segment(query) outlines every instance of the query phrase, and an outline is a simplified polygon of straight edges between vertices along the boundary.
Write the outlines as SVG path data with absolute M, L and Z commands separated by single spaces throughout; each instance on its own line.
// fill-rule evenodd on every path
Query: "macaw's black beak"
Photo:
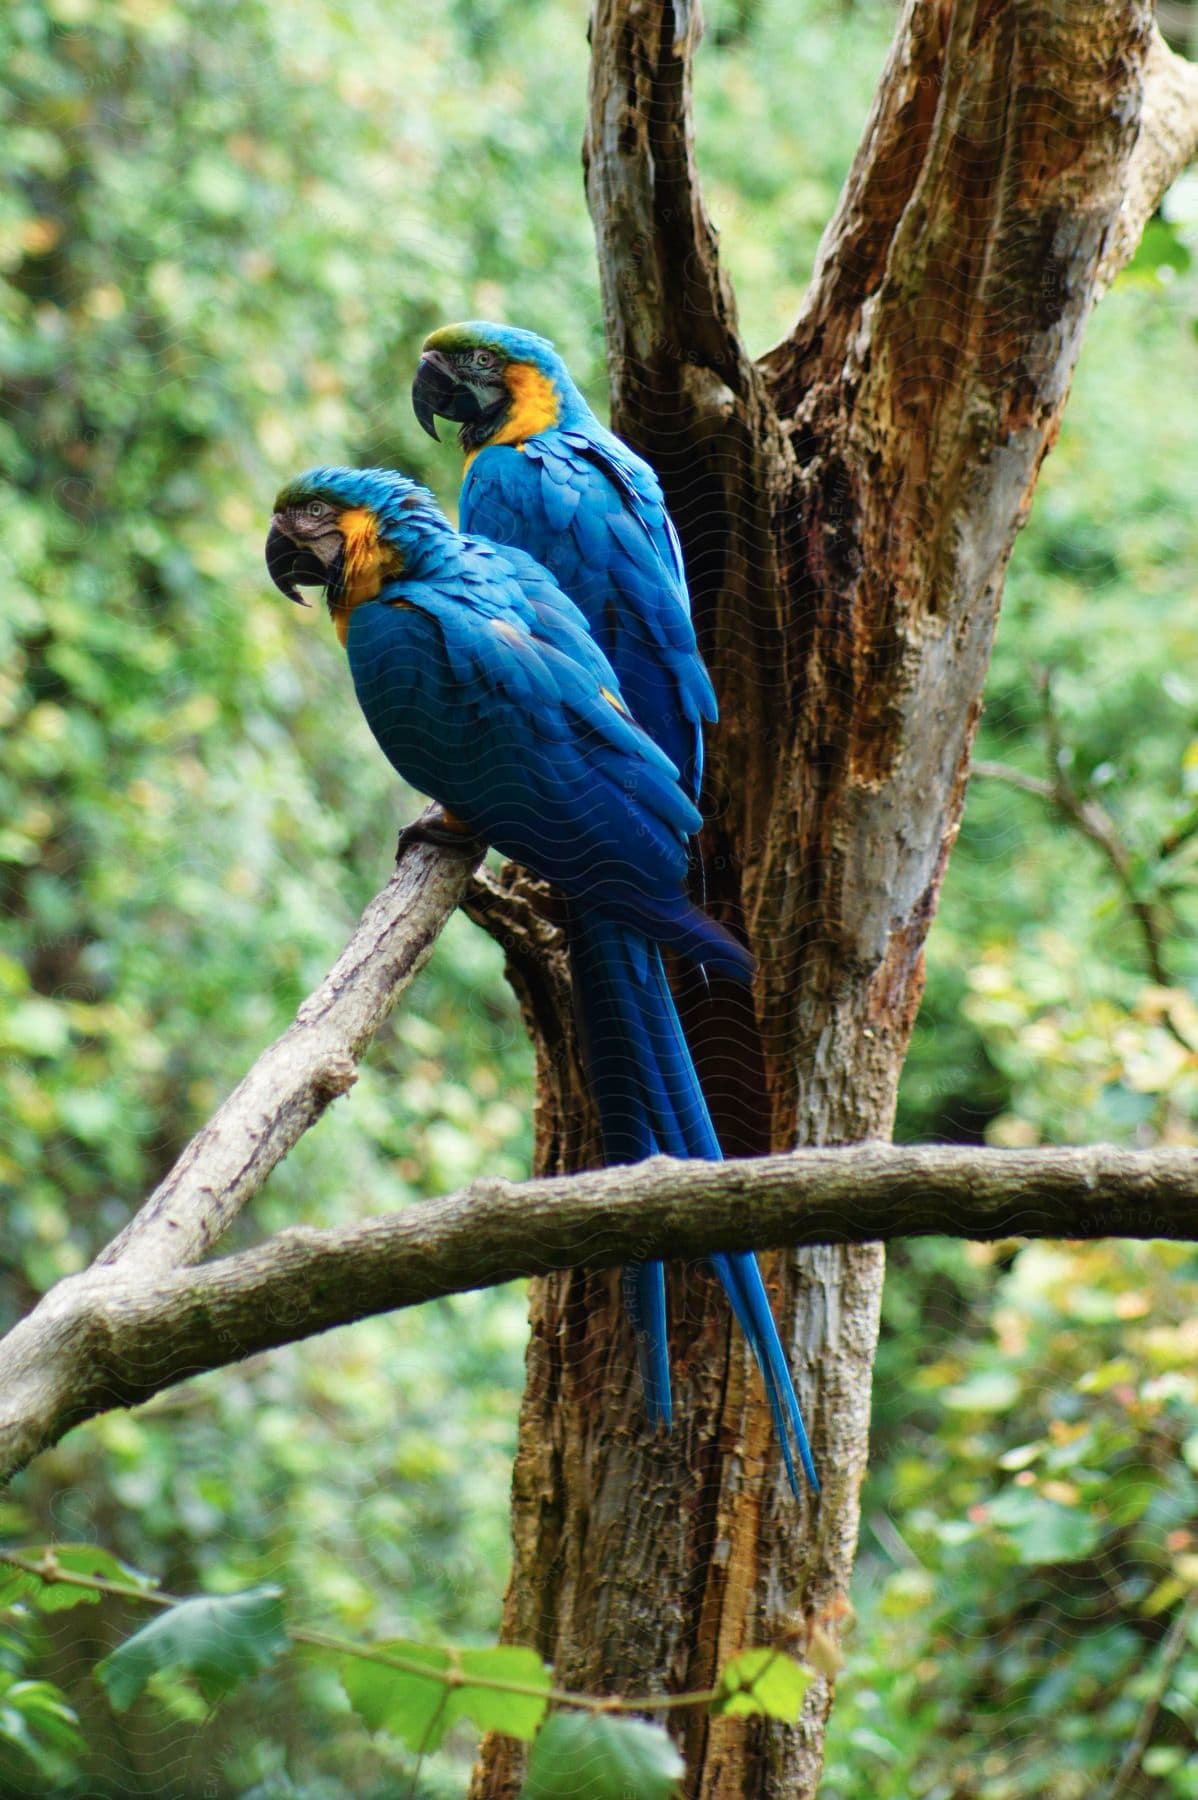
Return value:
M 437 416 L 462 424 L 469 423 L 478 417 L 481 410 L 479 402 L 468 386 L 457 380 L 447 359 L 438 350 L 427 350 L 422 354 L 413 383 L 412 402 L 414 413 L 420 425 L 430 436 L 439 441 L 435 421 Z
M 289 536 L 276 515 L 271 524 L 265 547 L 265 559 L 271 580 L 289 599 L 302 606 L 310 605 L 298 591 L 299 584 L 328 587 L 334 573 L 310 546 L 298 543 Z

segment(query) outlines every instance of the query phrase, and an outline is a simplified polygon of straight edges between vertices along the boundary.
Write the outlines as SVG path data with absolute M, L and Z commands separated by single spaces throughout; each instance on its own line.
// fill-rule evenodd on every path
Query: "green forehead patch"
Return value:
M 282 512 L 296 507 L 307 501 L 318 498 L 326 499 L 330 504 L 337 504 L 336 497 L 326 490 L 302 481 L 293 481 L 280 490 L 274 502 L 274 512 Z
M 423 348 L 451 352 L 486 346 L 498 349 L 503 348 L 499 343 L 483 336 L 466 323 L 458 323 L 445 326 L 432 333 L 425 341 Z

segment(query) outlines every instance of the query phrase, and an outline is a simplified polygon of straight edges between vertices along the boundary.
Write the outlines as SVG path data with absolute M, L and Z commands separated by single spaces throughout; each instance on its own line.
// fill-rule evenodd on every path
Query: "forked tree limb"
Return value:
M 757 1056 L 729 1074 L 730 1099 L 767 1120 L 770 1148 L 886 1137 L 922 982 L 923 945 L 959 820 L 1006 561 L 1056 432 L 1092 302 L 1131 182 L 1149 163 L 1141 116 L 1153 26 L 1150 0 L 906 0 L 857 154 L 792 332 L 760 361 L 748 356 L 694 166 L 688 97 L 698 12 L 688 0 L 595 0 L 587 187 L 597 231 L 617 428 L 656 464 L 684 544 L 697 624 L 721 701 L 721 726 L 711 745 L 709 891 L 731 920 L 744 919 L 757 961 Z M 583 1687 L 602 1675 L 634 1692 L 650 1666 L 699 1685 L 736 1649 L 767 1634 L 787 1605 L 809 1616 L 839 1618 L 855 1550 L 882 1264 L 876 1247 L 833 1246 L 770 1262 L 771 1293 L 827 1487 L 797 1528 L 770 1483 L 768 1455 L 747 1412 L 744 1352 L 690 1334 L 681 1366 L 688 1436 L 686 1478 L 670 1485 L 625 1426 L 635 1407 L 635 1371 L 609 1357 L 597 1406 L 593 1356 L 574 1358 L 574 1321 L 620 1303 L 612 1284 L 555 1276 L 534 1299 L 534 1333 L 513 1496 L 516 1557 L 503 1634 L 563 1661 Z M 811 1800 L 819 1785 L 829 1686 L 813 1682 L 797 1732 L 733 1719 L 679 1723 L 690 1800 Z M 522 1785 L 519 1758 L 493 1740 L 475 1777 L 472 1800 L 513 1800 Z M 794 131 L 819 134 L 817 118 L 795 118 Z
M 1006 1151 L 869 1144 L 714 1164 L 660 1159 L 607 1171 L 524 1183 L 481 1178 L 455 1194 L 340 1229 L 288 1229 L 252 1250 L 192 1268 L 147 1268 L 136 1259 L 94 1267 L 59 1283 L 0 1344 L 0 1482 L 79 1421 L 115 1406 L 132 1405 L 185 1378 L 374 1314 L 527 1275 L 583 1266 L 600 1270 L 638 1259 L 692 1260 L 719 1251 L 793 1244 L 839 1244 L 935 1234 L 990 1241 L 1013 1237 L 1198 1239 L 1198 1151 L 1169 1149 L 1137 1152 L 1108 1147 Z

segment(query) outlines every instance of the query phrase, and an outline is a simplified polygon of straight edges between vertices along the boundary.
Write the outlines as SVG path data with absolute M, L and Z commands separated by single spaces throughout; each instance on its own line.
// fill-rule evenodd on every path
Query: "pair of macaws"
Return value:
M 413 386 L 416 418 L 435 437 L 437 416 L 457 422 L 466 463 L 456 532 L 425 490 L 393 471 L 313 468 L 280 493 L 265 550 L 272 579 L 295 601 L 303 585 L 323 586 L 365 717 L 382 750 L 406 781 L 442 804 L 441 834 L 485 841 L 553 883 L 568 899 L 568 936 L 580 1032 L 609 1162 L 631 1162 L 655 1153 L 719 1160 L 721 1152 L 665 977 L 661 950 L 747 981 L 752 963 L 745 949 L 687 899 L 688 841 L 699 829 L 704 723 L 716 720 L 715 696 L 696 644 L 680 547 L 654 471 L 597 421 L 550 342 L 527 331 L 485 322 L 446 327 L 427 339 Z M 755 1256 L 747 1252 L 712 1259 L 763 1375 L 792 1490 L 798 1495 L 795 1452 L 814 1490 L 819 1488 L 798 1402 Z M 641 1263 L 626 1271 L 625 1290 L 637 1336 L 649 1418 L 670 1425 L 671 1404 L 663 1265 Z

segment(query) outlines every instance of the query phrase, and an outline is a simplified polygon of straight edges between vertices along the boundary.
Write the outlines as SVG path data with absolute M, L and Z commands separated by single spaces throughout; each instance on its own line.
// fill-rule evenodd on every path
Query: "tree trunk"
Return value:
M 757 363 L 748 357 L 697 185 L 690 132 L 690 66 L 700 22 L 685 0 L 596 0 L 586 165 L 603 281 L 616 427 L 658 467 L 684 544 L 700 636 L 719 691 L 723 719 L 710 744 L 709 894 L 716 909 L 744 925 L 759 960 L 755 1018 L 721 991 L 701 1057 L 718 1124 L 740 1152 L 887 1135 L 923 979 L 923 946 L 956 830 L 1006 563 L 1060 416 L 1136 139 L 1152 12 L 1147 0 L 908 0 L 857 157 L 792 334 Z M 762 1389 L 722 1299 L 702 1269 L 670 1270 L 677 1424 L 668 1439 L 646 1431 L 633 1346 L 614 1276 L 576 1272 L 532 1284 L 532 1333 L 513 1492 L 514 1561 L 503 1636 L 538 1647 L 568 1686 L 600 1692 L 704 1687 L 730 1653 L 787 1634 L 798 1647 L 839 1635 L 855 1548 L 882 1270 L 881 1250 L 851 1246 L 765 1259 L 825 1489 L 796 1507 L 788 1495 Z M 819 1781 L 832 1682 L 817 1679 L 799 1727 L 670 1714 L 687 1762 L 687 1795 L 811 1797 Z M 511 1740 L 490 1738 L 475 1776 L 475 1800 L 518 1793 L 522 1759 Z M 565 1093 L 560 1034 L 540 1095 L 542 1156 L 554 1161 L 571 1132 L 546 1123 Z

